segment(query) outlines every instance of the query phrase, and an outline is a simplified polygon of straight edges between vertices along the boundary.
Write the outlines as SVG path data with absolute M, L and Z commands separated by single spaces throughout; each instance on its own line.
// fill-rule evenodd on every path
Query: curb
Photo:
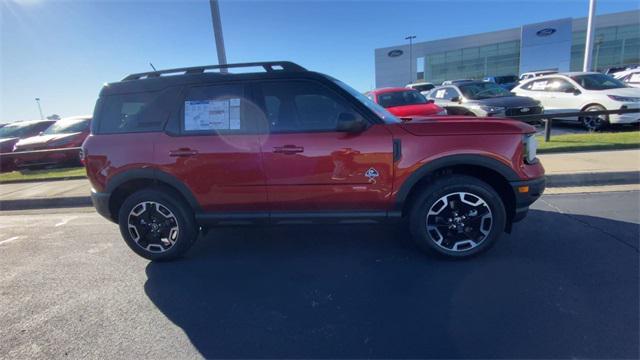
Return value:
M 0 203 L 0 211 L 23 210 L 55 208 L 83 207 L 88 206 L 93 206 L 90 197 L 86 196 L 79 196 L 77 197 L 45 198 L 27 199 L 3 200 Z
M 611 172 L 589 173 L 565 174 L 552 174 L 546 176 L 546 187 L 556 187 L 589 186 L 607 185 L 640 184 L 640 171 L 629 171 L 627 172 Z M 46 198 L 26 199 L 4 200 L 0 201 L 0 211 L 26 210 L 54 208 L 87 207 L 93 206 L 89 196 L 78 196 L 76 197 Z
M 72 180 L 87 179 L 87 177 L 85 176 L 70 176 L 61 178 L 41 179 L 30 179 L 14 180 L 0 181 L 0 185 L 5 184 L 25 183 L 42 182 L 50 182 L 61 181 Z
M 627 171 L 625 172 L 610 172 L 588 173 L 560 174 L 551 174 L 546 176 L 546 187 L 560 187 L 583 186 L 608 185 L 640 184 L 640 171 Z

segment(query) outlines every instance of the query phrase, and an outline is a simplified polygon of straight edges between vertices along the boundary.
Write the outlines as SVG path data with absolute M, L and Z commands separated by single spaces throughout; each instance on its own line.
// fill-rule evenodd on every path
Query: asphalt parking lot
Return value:
M 305 226 L 215 229 L 202 239 L 183 260 L 170 263 L 150 263 L 132 253 L 122 242 L 117 227 L 96 215 L 91 209 L 7 212 L 0 217 L 0 358 L 177 358 L 388 357 L 569 358 L 639 358 L 639 285 L 640 191 L 619 192 L 544 196 L 512 235 L 506 236 L 485 254 L 466 261 L 453 261 L 419 253 L 402 226 Z

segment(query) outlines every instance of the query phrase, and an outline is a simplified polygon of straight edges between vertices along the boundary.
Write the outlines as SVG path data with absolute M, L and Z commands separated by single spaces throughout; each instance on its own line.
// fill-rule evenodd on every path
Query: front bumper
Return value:
M 515 213 L 512 221 L 515 222 L 522 220 L 527 214 L 530 205 L 540 197 L 544 191 L 546 184 L 546 180 L 544 176 L 539 178 L 523 181 L 509 182 L 515 194 Z M 528 191 L 522 191 L 526 189 Z
M 115 222 L 115 220 L 111 213 L 110 208 L 110 201 L 111 193 L 96 192 L 93 188 L 91 191 L 91 197 L 92 203 L 97 212 L 102 216 L 111 221 Z

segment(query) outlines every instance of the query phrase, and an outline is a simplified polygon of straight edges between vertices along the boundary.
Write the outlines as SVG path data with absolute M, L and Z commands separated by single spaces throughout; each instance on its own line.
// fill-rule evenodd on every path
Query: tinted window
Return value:
M 288 83 L 280 82 L 266 82 L 261 85 L 262 92 L 264 99 L 266 116 L 269 121 L 269 127 L 272 132 L 336 131 L 338 116 L 342 113 L 350 113 L 359 118 L 361 116 L 355 112 L 348 103 L 328 88 L 313 82 L 297 81 Z
M 63 120 L 60 120 L 55 123 L 49 127 L 43 133 L 49 135 L 52 134 L 58 134 L 73 133 L 82 132 L 88 130 L 90 123 L 90 119 L 67 119 Z
M 509 76 L 499 76 L 495 77 L 495 81 L 497 84 L 501 84 L 512 83 L 519 81 L 518 80 L 517 76 L 513 75 Z
M 398 106 L 410 105 L 417 104 L 423 104 L 427 102 L 426 98 L 416 90 L 408 90 L 406 91 L 399 91 L 383 93 L 378 95 L 378 103 L 386 108 Z
M 541 79 L 543 80 L 538 80 L 532 81 L 522 86 L 522 88 L 533 91 L 545 91 L 547 85 L 549 81 L 548 79 Z
M 483 82 L 479 83 L 472 83 L 459 85 L 460 90 L 466 98 L 471 99 L 482 99 L 498 97 L 511 96 L 511 94 L 503 88 L 492 82 Z
M 611 77 L 612 76 L 601 74 L 586 74 L 584 75 L 580 75 L 572 76 L 571 79 L 572 79 L 585 89 L 590 90 L 604 90 L 608 89 L 623 88 L 627 86 L 620 81 Z
M 234 85 L 221 85 L 198 87 L 194 87 L 189 90 L 183 104 L 181 127 L 183 132 L 230 133 L 246 133 L 255 131 L 255 125 L 249 121 L 245 109 L 248 103 L 247 99 L 244 95 L 244 86 L 240 84 Z M 277 105 L 271 105 L 273 111 L 277 111 Z M 278 99 L 271 99 L 270 103 Z
M 177 103 L 178 88 L 171 88 L 163 91 L 112 95 L 100 97 L 98 115 L 93 117 L 95 125 L 93 127 L 94 133 L 102 134 L 117 133 L 144 132 L 161 131 L 166 121 L 171 114 L 175 112 L 175 108 Z
M 0 138 L 11 138 L 15 137 L 20 138 L 27 137 L 35 135 L 44 130 L 55 122 L 51 121 L 45 121 L 43 122 L 27 122 L 8 124 L 0 128 Z
M 546 84 L 545 91 L 552 92 L 566 92 L 574 89 L 574 86 L 572 84 L 565 80 L 560 78 L 550 78 Z

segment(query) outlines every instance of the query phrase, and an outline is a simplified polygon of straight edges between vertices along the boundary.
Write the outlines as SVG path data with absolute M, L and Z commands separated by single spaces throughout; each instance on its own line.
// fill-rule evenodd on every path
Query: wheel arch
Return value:
M 597 106 L 601 107 L 606 110 L 606 107 L 600 103 L 592 102 L 593 103 L 589 103 L 583 106 L 582 107 L 580 111 L 581 112 L 587 111 L 586 110 L 586 109 L 592 106 Z
M 438 159 L 425 164 L 412 174 L 401 186 L 396 197 L 396 210 L 400 211 L 403 217 L 410 213 L 413 203 L 419 192 L 429 185 L 435 178 L 451 174 L 457 174 L 473 176 L 487 183 L 499 194 L 504 204 L 507 215 L 507 230 L 509 230 L 516 208 L 516 201 L 513 189 L 510 184 L 511 181 L 520 181 L 519 176 L 508 166 L 497 160 L 480 155 L 454 155 Z
M 119 208 L 127 197 L 135 192 L 145 188 L 158 187 L 164 188 L 172 192 L 192 208 L 194 212 L 199 212 L 201 208 L 195 197 L 187 186 L 171 175 L 165 172 L 155 169 L 136 169 L 123 172 L 114 176 L 109 182 L 105 191 L 111 194 L 109 198 L 109 208 L 112 220 L 116 222 L 118 221 Z

